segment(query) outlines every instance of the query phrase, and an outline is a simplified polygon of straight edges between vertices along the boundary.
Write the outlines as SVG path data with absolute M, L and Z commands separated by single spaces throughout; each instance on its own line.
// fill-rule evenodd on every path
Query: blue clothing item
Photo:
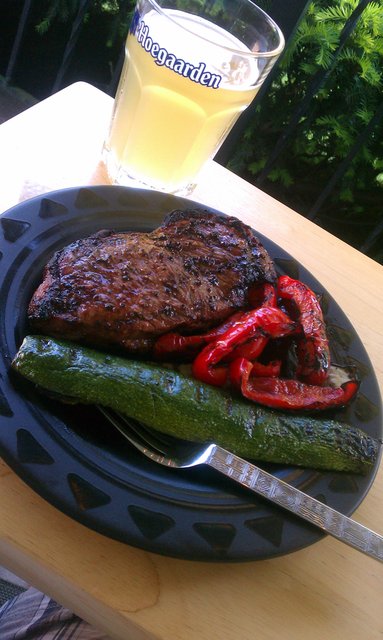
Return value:
M 99 632 L 72 612 L 34 588 L 30 587 L 26 591 L 4 603 L 0 610 L 0 640 L 111 640 L 107 636 Z

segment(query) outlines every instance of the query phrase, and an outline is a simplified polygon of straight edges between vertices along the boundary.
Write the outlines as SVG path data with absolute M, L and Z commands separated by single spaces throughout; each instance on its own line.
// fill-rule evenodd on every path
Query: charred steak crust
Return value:
M 31 328 L 47 334 L 102 347 L 117 347 L 132 353 L 149 353 L 155 338 L 166 332 L 175 330 L 187 333 L 205 330 L 223 320 L 236 310 L 247 306 L 249 288 L 255 284 L 275 281 L 276 273 L 271 259 L 252 229 L 235 218 L 201 210 L 175 210 L 167 216 L 160 227 L 150 233 L 101 231 L 84 239 L 77 240 L 54 254 L 45 268 L 42 282 L 35 292 L 28 308 L 28 315 Z

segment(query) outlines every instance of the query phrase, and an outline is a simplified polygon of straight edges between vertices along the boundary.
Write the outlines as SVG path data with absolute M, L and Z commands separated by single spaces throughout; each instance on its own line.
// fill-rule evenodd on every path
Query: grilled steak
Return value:
M 246 307 L 249 287 L 257 283 L 274 281 L 276 276 L 272 261 L 251 228 L 236 219 L 201 210 L 175 211 L 167 216 L 161 226 L 150 233 L 101 231 L 89 237 L 76 241 L 56 253 L 46 266 L 42 282 L 34 294 L 28 311 L 31 328 L 49 335 L 66 338 L 100 347 L 118 347 L 130 352 L 149 353 L 155 338 L 164 333 L 175 330 L 186 333 L 205 330 L 223 320 L 236 310 Z

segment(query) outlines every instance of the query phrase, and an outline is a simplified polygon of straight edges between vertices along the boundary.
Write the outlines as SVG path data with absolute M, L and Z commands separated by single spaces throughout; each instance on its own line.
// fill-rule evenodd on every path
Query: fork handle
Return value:
M 213 445 L 210 450 L 210 454 L 205 463 L 248 489 L 308 521 L 339 540 L 373 558 L 383 562 L 383 537 L 357 522 L 276 477 L 217 445 Z

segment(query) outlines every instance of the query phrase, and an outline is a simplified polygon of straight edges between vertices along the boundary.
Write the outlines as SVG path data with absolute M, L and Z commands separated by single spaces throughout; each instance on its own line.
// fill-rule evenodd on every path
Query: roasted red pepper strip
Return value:
M 230 362 L 239 358 L 245 358 L 250 361 L 252 361 L 259 357 L 268 343 L 269 339 L 266 335 L 262 335 L 260 336 L 254 337 L 249 341 L 234 348 L 227 357 L 226 360 Z
M 275 361 L 265 364 L 258 362 L 251 362 L 245 358 L 240 357 L 232 361 L 229 366 L 229 378 L 231 383 L 237 390 L 241 391 L 242 380 L 245 375 L 247 380 L 250 376 L 267 377 L 274 377 L 280 375 L 281 365 L 281 361 Z
M 254 287 L 249 290 L 248 299 L 250 307 L 257 308 L 263 306 L 277 306 L 277 300 L 276 289 L 273 285 L 268 283 L 263 284 Z
M 279 360 L 274 360 L 264 364 L 258 361 L 252 362 L 251 377 L 255 376 L 258 377 L 276 377 L 280 375 L 281 371 L 282 362 Z
M 326 410 L 344 406 L 355 396 L 359 386 L 356 381 L 348 381 L 340 387 L 310 385 L 297 380 L 267 377 L 263 378 L 251 377 L 251 367 L 243 370 L 241 385 L 241 391 L 243 396 L 258 403 L 275 409 L 292 410 Z
M 264 335 L 254 337 L 247 342 L 238 346 L 232 350 L 227 359 L 230 362 L 238 358 L 244 357 L 252 361 L 259 357 L 259 356 L 267 345 L 269 338 Z M 261 307 L 277 307 L 277 297 L 275 287 L 272 285 L 267 283 L 259 287 L 256 288 L 249 297 L 254 307 L 259 306 L 255 303 L 260 300 L 262 301 Z
M 237 311 L 219 325 L 215 327 L 208 332 L 203 334 L 205 339 L 210 342 L 216 339 L 227 331 L 234 323 L 238 321 L 243 317 L 244 311 Z
M 232 361 L 229 366 L 229 378 L 231 383 L 237 390 L 241 391 L 242 380 L 244 376 L 248 377 L 252 367 L 252 363 L 245 358 L 239 357 Z
M 227 368 L 214 366 L 230 353 L 234 346 L 243 342 L 258 332 L 271 337 L 281 337 L 295 330 L 295 325 L 287 315 L 280 309 L 271 307 L 262 307 L 243 314 L 241 318 L 236 322 L 221 336 L 216 340 L 205 347 L 197 356 L 192 365 L 192 371 L 195 378 L 204 382 L 218 386 L 222 386 L 226 382 L 228 374 Z
M 321 385 L 326 381 L 330 364 L 330 355 L 329 342 L 327 337 L 325 323 L 319 301 L 311 289 L 299 280 L 295 280 L 287 276 L 281 276 L 278 281 L 278 293 L 281 298 L 293 300 L 299 310 L 299 322 L 303 331 L 303 336 L 297 346 L 297 354 L 299 363 L 297 371 L 297 377 L 312 385 Z
M 184 336 L 175 332 L 169 332 L 159 337 L 156 342 L 153 349 L 153 354 L 156 359 L 162 360 L 168 358 L 179 357 L 180 355 L 187 356 L 194 356 L 196 352 L 206 344 L 206 342 L 203 336 L 195 335 L 197 336 Z
M 182 356 L 189 357 L 194 357 L 202 347 L 216 339 L 221 335 L 237 320 L 243 315 L 243 312 L 236 312 L 225 321 L 207 333 L 196 335 L 185 336 L 177 332 L 169 332 L 159 337 L 154 344 L 153 354 L 156 359 L 162 360 L 175 357 L 178 358 Z

